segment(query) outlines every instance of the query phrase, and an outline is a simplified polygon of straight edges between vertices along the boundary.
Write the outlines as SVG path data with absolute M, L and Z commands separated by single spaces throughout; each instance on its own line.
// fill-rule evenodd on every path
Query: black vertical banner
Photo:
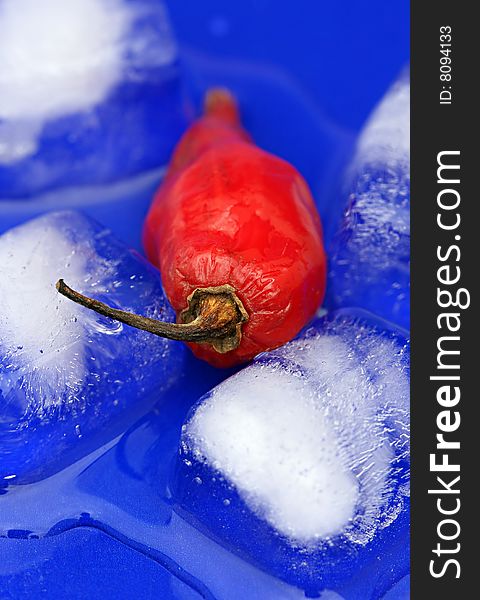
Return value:
M 476 341 L 480 332 L 479 320 L 474 318 L 476 299 L 472 286 L 479 275 L 480 237 L 478 210 L 480 191 L 474 189 L 474 181 L 480 176 L 480 150 L 474 146 L 479 130 L 478 109 L 474 112 L 478 83 L 478 28 L 471 3 L 438 1 L 433 3 L 420 2 L 412 3 L 411 127 L 412 249 L 412 447 L 412 598 L 459 599 L 476 597 L 475 572 L 480 576 L 480 568 L 473 569 L 473 561 L 477 562 L 478 520 L 471 509 L 479 504 L 477 491 L 473 487 L 478 478 L 480 455 L 480 432 L 475 409 L 480 399 L 473 380 L 474 369 L 480 372 L 479 350 Z

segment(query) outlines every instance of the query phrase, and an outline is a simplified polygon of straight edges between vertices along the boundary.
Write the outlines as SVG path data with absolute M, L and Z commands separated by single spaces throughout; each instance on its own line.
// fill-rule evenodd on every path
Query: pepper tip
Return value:
M 237 102 L 231 91 L 223 87 L 216 87 L 208 90 L 205 95 L 204 102 L 204 113 L 208 116 L 212 116 L 235 123 L 239 123 L 239 114 Z

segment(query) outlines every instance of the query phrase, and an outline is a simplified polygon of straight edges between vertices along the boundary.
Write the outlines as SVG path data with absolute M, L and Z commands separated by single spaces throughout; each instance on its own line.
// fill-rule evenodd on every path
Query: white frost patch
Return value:
M 158 5 L 156 17 L 162 16 L 159 35 L 162 39 L 163 48 L 149 31 L 143 39 L 129 33 L 135 18 L 143 16 L 147 9 L 139 3 L 129 3 L 118 0 L 0 0 L 0 163 L 12 163 L 35 152 L 39 135 L 45 122 L 49 119 L 87 110 L 103 101 L 121 78 L 129 62 L 152 60 L 153 48 L 157 53 L 156 63 L 171 61 L 175 54 L 175 50 L 162 5 Z
M 395 342 L 351 325 L 336 335 L 319 335 L 287 344 L 273 354 L 301 367 L 303 374 L 280 363 L 254 364 L 219 385 L 197 410 L 185 427 L 184 442 L 198 460 L 204 460 L 235 486 L 238 492 L 254 512 L 295 543 L 307 544 L 342 533 L 358 544 L 366 543 L 379 527 L 387 526 L 398 513 L 398 502 L 390 509 L 392 461 L 395 455 L 388 431 L 395 430 L 394 438 L 399 440 L 398 455 L 408 450 L 403 447 L 402 436 L 408 437 L 409 381 L 399 362 Z
M 409 161 L 410 145 L 410 84 L 406 74 L 391 88 L 374 111 L 364 128 L 357 145 L 356 166 L 360 163 L 379 161 L 385 163 L 396 161 Z
M 187 435 L 193 441 L 195 449 L 232 482 L 253 510 L 286 536 L 301 542 L 333 535 L 341 530 L 354 515 L 358 494 L 357 482 L 344 461 L 334 433 L 316 403 L 313 392 L 299 379 L 285 372 L 253 366 L 218 387 L 211 398 L 198 409 L 188 426 Z
M 6 378 L 11 377 L 11 384 L 14 388 L 23 375 L 27 379 L 46 403 L 56 401 L 71 382 L 81 382 L 86 370 L 83 346 L 83 337 L 86 311 L 74 303 L 58 294 L 55 284 L 59 277 L 64 277 L 74 288 L 82 289 L 86 275 L 85 270 L 85 255 L 77 252 L 74 245 L 55 225 L 55 221 L 47 217 L 36 220 L 14 229 L 0 237 L 0 350 L 8 374 L 2 375 L 2 389 L 8 388 Z

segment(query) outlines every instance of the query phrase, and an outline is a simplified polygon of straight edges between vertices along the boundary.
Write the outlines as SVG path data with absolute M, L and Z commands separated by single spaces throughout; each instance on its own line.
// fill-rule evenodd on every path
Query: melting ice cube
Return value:
M 382 555 L 382 570 L 393 569 L 385 582 L 385 589 L 408 571 L 408 521 L 409 391 L 408 344 L 401 334 L 387 330 L 368 316 L 345 312 L 321 319 L 300 338 L 279 349 L 261 356 L 250 366 L 222 383 L 200 401 L 184 427 L 181 450 L 174 482 L 175 497 L 180 511 L 185 511 L 217 538 L 289 582 L 314 592 L 327 588 L 342 593 L 348 590 L 354 578 L 363 590 L 372 590 L 384 576 L 370 563 Z M 394 550 L 399 538 L 405 545 Z
M 348 201 L 339 230 L 330 253 L 330 296 L 333 306 L 361 306 L 404 327 L 409 328 L 410 195 L 409 144 L 410 129 L 409 118 L 410 88 L 408 74 L 404 74 L 388 93 L 374 112 L 359 139 L 356 153 L 348 174 Z
M 175 141 L 185 125 L 184 105 L 180 91 L 176 47 L 163 3 L 156 0 L 128 1 L 124 0 L 4 0 L 0 4 L 0 183 L 2 198 L 22 198 L 54 187 L 108 182 L 165 164 Z
M 76 457 L 98 439 L 112 439 L 121 425 L 142 413 L 151 405 L 153 395 L 167 391 L 179 370 L 181 346 L 98 316 L 58 294 L 54 284 L 61 277 L 72 286 L 89 295 L 129 310 L 164 320 L 173 320 L 174 316 L 164 297 L 158 273 L 141 258 L 115 239 L 109 232 L 78 212 L 51 213 L 12 230 L 0 237 L 0 405 L 0 480 L 4 477 L 16 483 L 45 475 L 60 461 L 64 463 L 70 453 Z
M 300 543 L 335 534 L 343 529 L 353 517 L 358 499 L 358 485 L 344 458 L 336 436 L 316 404 L 315 391 L 309 384 L 283 370 L 256 364 L 228 380 L 213 392 L 211 398 L 200 406 L 187 427 L 185 439 L 187 444 L 192 445 L 196 458 L 205 460 L 211 464 L 234 484 L 247 503 L 261 518 L 265 518 L 277 531 Z

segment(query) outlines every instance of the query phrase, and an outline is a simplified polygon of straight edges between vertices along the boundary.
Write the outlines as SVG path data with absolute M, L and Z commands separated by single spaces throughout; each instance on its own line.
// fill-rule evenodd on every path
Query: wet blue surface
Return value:
M 0 596 L 10 597 L 155 598 L 166 600 L 201 597 L 229 600 L 304 599 L 304 592 L 291 584 L 295 579 L 248 554 L 243 547 L 233 548 L 182 510 L 172 494 L 182 423 L 200 397 L 230 374 L 215 370 L 187 355 L 183 371 L 171 392 L 142 419 L 127 414 L 120 438 L 89 448 L 92 453 L 75 462 L 65 457 L 69 466 L 46 479 L 30 485 L 15 486 L 9 483 L 0 496 Z M 312 188 L 327 230 L 332 231 L 338 208 L 337 181 L 353 151 L 355 138 L 368 114 L 409 59 L 408 6 L 404 1 L 336 4 L 283 2 L 281 7 L 271 0 L 249 1 L 232 6 L 218 0 L 198 1 L 167 2 L 180 46 L 180 67 L 184 85 L 198 112 L 203 91 L 212 84 L 228 85 L 238 95 L 246 126 L 260 145 L 290 160 L 304 174 Z M 63 190 L 27 201 L 0 201 L 0 232 L 39 213 L 65 206 L 80 207 L 108 227 L 120 238 L 140 250 L 140 226 L 161 173 L 156 171 L 107 190 L 80 173 L 77 180 L 89 184 L 70 195 Z M 409 584 L 400 579 L 407 555 L 407 513 L 403 513 L 391 538 L 379 542 L 360 571 L 343 589 L 345 599 L 377 600 L 392 586 L 388 600 L 405 600 Z M 148 161 L 123 167 L 115 157 L 112 163 L 122 179 L 149 167 Z M 150 104 L 148 119 L 160 119 Z M 146 90 L 148 100 L 154 102 L 156 92 Z M 286 583 L 266 571 L 270 570 L 291 582 Z M 159 153 L 158 141 L 147 147 Z M 178 91 L 172 83 L 172 100 Z M 362 587 L 364 575 L 369 589 Z
M 172 22 L 181 43 L 181 56 L 203 53 L 232 64 L 256 65 L 272 72 L 281 73 L 298 84 L 329 120 L 348 130 L 358 131 L 374 106 L 383 95 L 393 79 L 409 60 L 409 4 L 401 0 L 393 0 L 387 4 L 378 0 L 360 3 L 351 1 L 342 3 L 322 2 L 295 3 L 289 0 L 246 0 L 241 3 L 227 4 L 222 0 L 210 0 L 200 3 L 195 0 L 185 0 L 179 3 L 174 0 L 167 0 Z
M 10 539 L 2 545 L 2 564 L 0 568 L 0 587 L 3 599 L 17 598 L 80 599 L 90 598 L 123 599 L 133 598 L 133 589 L 139 598 L 174 598 L 180 600 L 199 600 L 208 596 L 201 583 L 189 578 L 179 569 L 168 569 L 147 550 L 140 546 L 134 549 L 112 536 L 92 526 L 74 528 L 56 536 L 47 537 L 40 540 Z M 23 568 L 17 567 L 20 560 Z

